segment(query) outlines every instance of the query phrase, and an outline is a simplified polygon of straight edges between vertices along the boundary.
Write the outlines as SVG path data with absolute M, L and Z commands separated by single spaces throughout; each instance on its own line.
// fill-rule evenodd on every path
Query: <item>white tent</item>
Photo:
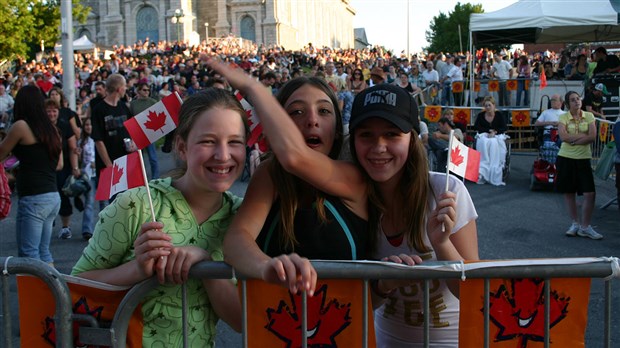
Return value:
M 93 50 L 96 48 L 96 44 L 89 40 L 87 36 L 83 34 L 83 36 L 73 41 L 73 50 L 76 51 L 88 51 Z M 62 49 L 62 45 L 58 44 L 56 45 L 55 46 L 55 51 L 60 52 Z
M 486 44 L 537 43 L 571 43 L 620 40 L 620 28 L 619 24 L 620 0 L 569 0 L 565 1 L 549 0 L 522 0 L 498 11 L 479 14 L 472 14 L 470 18 L 470 31 L 472 42 L 479 47 Z

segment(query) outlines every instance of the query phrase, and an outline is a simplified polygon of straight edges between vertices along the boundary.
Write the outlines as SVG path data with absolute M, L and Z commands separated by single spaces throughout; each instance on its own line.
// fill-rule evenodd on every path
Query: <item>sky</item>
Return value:
M 350 4 L 356 11 L 353 23 L 354 28 L 365 28 L 367 38 L 370 44 L 384 45 L 387 49 L 392 49 L 395 54 L 407 49 L 407 1 L 410 1 L 409 8 L 409 34 L 409 52 L 413 53 L 421 51 L 423 46 L 428 46 L 424 33 L 429 29 L 430 21 L 442 11 L 446 15 L 454 9 L 458 1 L 436 0 L 351 0 Z M 485 12 L 492 12 L 508 6 L 518 1 L 515 0 L 461 0 L 461 4 L 471 3 L 476 4 L 481 4 Z M 468 45 L 467 41 L 463 42 L 464 51 Z

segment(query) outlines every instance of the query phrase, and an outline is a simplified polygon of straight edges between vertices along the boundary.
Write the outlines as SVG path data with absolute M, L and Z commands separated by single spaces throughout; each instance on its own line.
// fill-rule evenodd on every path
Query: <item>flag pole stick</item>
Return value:
M 449 134 L 449 142 L 447 158 L 446 170 L 445 191 L 446 193 L 449 189 L 450 167 L 451 159 L 452 146 L 453 144 L 454 130 L 452 129 Z M 446 225 L 442 223 L 442 232 L 446 232 L 445 226 Z
M 152 217 L 152 221 L 155 222 L 157 221 L 156 218 L 153 205 L 152 198 L 148 181 L 146 174 L 146 172 L 143 158 L 141 149 L 136 150 L 138 153 L 141 167 L 143 178 L 145 185 L 149 203 L 149 205 Z
M 451 154 L 453 142 L 454 132 L 454 130 L 451 130 L 449 134 L 449 142 L 447 158 L 446 173 L 445 187 L 445 191 L 447 192 L 449 188 L 449 178 L 450 172 Z

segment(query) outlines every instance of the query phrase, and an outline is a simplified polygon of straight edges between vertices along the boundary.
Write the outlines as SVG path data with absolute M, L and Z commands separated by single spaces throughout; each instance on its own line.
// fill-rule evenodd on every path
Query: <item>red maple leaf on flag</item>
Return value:
M 543 342 L 544 338 L 544 290 L 544 280 L 537 278 L 510 279 L 510 290 L 502 283 L 495 293 L 490 292 L 490 319 L 499 329 L 495 338 L 496 341 L 508 341 L 516 339 L 518 348 L 526 348 L 529 341 Z M 566 317 L 568 313 L 567 308 L 570 302 L 570 297 L 560 297 L 556 290 L 552 290 L 550 301 L 550 328 L 552 328 Z
M 165 126 L 166 122 L 166 114 L 163 112 L 157 113 L 153 111 L 149 111 L 148 115 L 147 116 L 148 120 L 144 124 L 145 127 L 154 131 L 160 130 Z M 163 129 L 162 132 L 163 134 Z
M 352 303 L 340 304 L 337 299 L 327 300 L 327 284 L 323 284 L 315 293 L 315 296 L 307 298 L 307 339 L 308 347 L 324 348 L 331 347 L 338 347 L 335 339 L 346 327 L 350 325 L 352 319 L 349 315 Z M 302 347 L 301 320 L 301 295 L 294 295 L 290 294 L 292 308 L 283 300 L 280 301 L 277 309 L 268 308 L 267 313 L 269 324 L 265 327 L 280 339 L 286 343 L 285 347 Z
M 460 153 L 460 149 L 461 148 L 457 147 L 451 150 L 451 158 L 450 156 L 451 161 L 454 165 L 458 167 L 459 166 L 463 163 L 464 159 L 464 158 Z
M 115 163 L 113 167 L 112 180 L 112 185 L 115 185 L 119 183 L 123 175 L 123 168 L 118 167 Z

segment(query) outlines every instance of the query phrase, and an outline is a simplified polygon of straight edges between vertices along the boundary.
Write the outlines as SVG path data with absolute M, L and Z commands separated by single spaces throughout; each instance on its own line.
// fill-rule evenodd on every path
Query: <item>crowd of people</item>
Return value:
M 72 272 L 78 276 L 118 285 L 133 285 L 155 275 L 162 284 L 146 297 L 142 307 L 147 345 L 179 345 L 182 339 L 179 284 L 191 282 L 188 306 L 202 314 L 191 318 L 190 345 L 212 344 L 218 317 L 240 330 L 241 313 L 235 285 L 231 280 L 197 280 L 187 277 L 191 266 L 203 260 L 225 261 L 245 274 L 288 287 L 292 293 L 315 290 L 317 277 L 309 259 L 374 259 L 414 265 L 427 260 L 478 260 L 476 209 L 463 182 L 445 173 L 446 153 L 451 129 L 462 142 L 468 126 L 455 123 L 453 109 L 447 108 L 431 133 L 419 116 L 419 104 L 458 105 L 461 92 L 451 91 L 451 83 L 466 76 L 470 54 L 395 57 L 382 49 L 350 50 L 318 49 L 309 44 L 304 50 L 293 52 L 276 47 L 241 47 L 224 40 L 193 47 L 164 43 L 119 47 L 105 60 L 86 53 L 76 55 L 76 109 L 72 111 L 61 90 L 60 58 L 54 54 L 42 63 L 18 62 L 14 73 L 5 74 L 0 85 L 0 107 L 5 107 L 1 125 L 9 130 L 0 145 L 0 161 L 11 153 L 19 159 L 17 225 L 18 254 L 54 264 L 49 245 L 56 216 L 61 215 L 58 238 L 72 238 L 70 219 L 74 207 L 84 211 L 81 236 L 89 242 Z M 96 218 L 93 193 L 97 185 L 97 173 L 134 149 L 123 123 L 175 91 L 184 99 L 177 129 L 165 140 L 161 151 L 177 153 L 181 165 L 171 174 L 160 174 L 155 145 L 148 149 L 155 222 L 143 187 L 132 189 L 99 204 L 100 218 Z M 564 193 L 572 224 L 566 235 L 602 239 L 590 226 L 594 194 L 590 165 L 594 107 L 582 111 L 582 98 L 573 92 L 565 97 L 570 112 L 545 116 L 540 126 L 558 126 L 561 145 L 558 167 L 558 189 Z M 372 282 L 377 346 L 388 348 L 422 340 L 422 327 L 411 327 L 411 301 L 424 301 L 407 290 L 416 285 L 404 280 L 379 280 Z M 508 127 L 492 96 L 480 94 L 484 109 L 474 121 L 478 149 L 482 154 L 479 183 L 503 184 L 501 169 L 506 151 L 503 136 Z M 527 54 L 516 51 L 514 64 L 509 52 L 476 51 L 476 76 L 500 79 L 499 105 L 507 103 L 505 80 L 516 74 L 520 79 L 517 96 L 526 105 L 528 97 L 524 82 L 538 71 Z M 227 192 L 245 169 L 249 131 L 243 108 L 231 92 L 237 89 L 251 101 L 261 121 L 269 152 L 255 169 L 243 200 Z M 442 327 L 431 325 L 431 343 L 446 346 L 458 345 L 458 287 L 454 281 L 441 280 L 431 295 L 442 304 Z M 542 53 L 539 63 L 569 78 L 590 73 L 579 54 L 570 70 L 551 54 Z M 76 197 L 64 190 L 67 179 L 85 176 L 91 189 Z M 592 73 L 618 71 L 613 59 L 597 50 L 593 57 L 601 57 Z M 428 151 L 440 158 L 439 172 L 429 171 Z M 586 199 L 579 217 L 574 194 L 583 193 Z M 596 84 L 590 93 L 595 97 L 607 91 Z M 551 97 L 554 108 L 561 97 Z

